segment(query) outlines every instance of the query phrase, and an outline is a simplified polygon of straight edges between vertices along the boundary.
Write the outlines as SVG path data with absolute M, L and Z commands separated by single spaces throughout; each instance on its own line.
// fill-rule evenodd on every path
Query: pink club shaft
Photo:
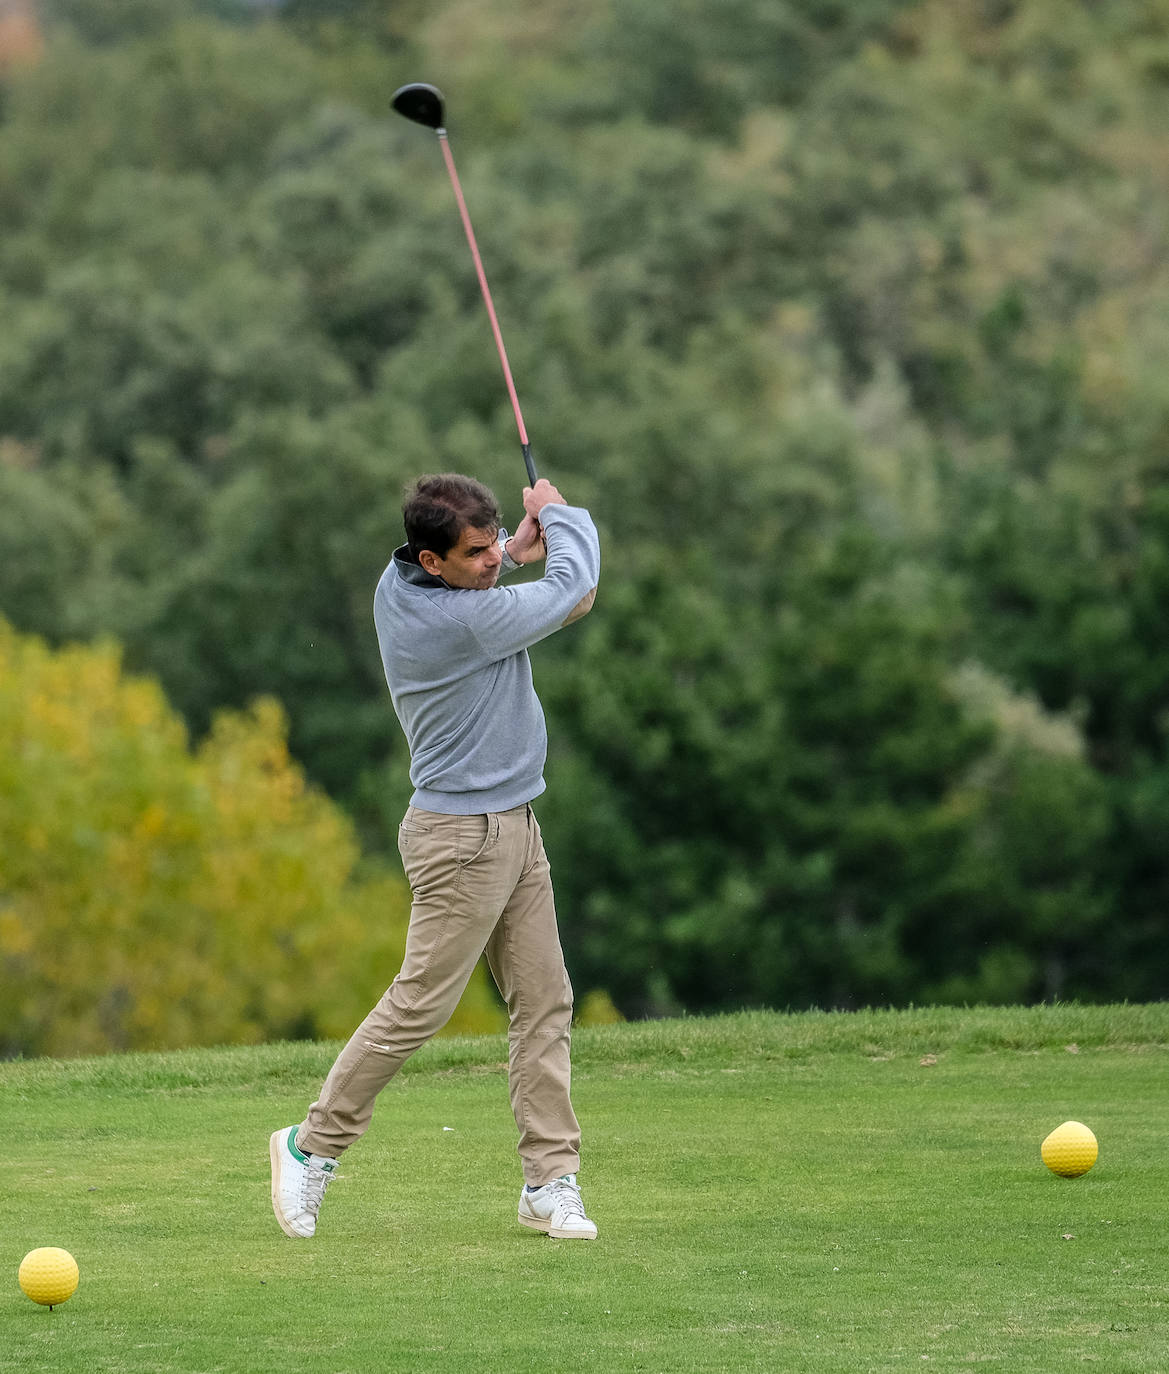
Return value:
M 445 129 L 439 128 L 437 134 L 453 188 L 488 313 L 517 426 L 529 479 L 533 485 L 537 479 L 537 474 L 531 456 L 529 442 L 503 339 L 474 232 L 466 205 Z

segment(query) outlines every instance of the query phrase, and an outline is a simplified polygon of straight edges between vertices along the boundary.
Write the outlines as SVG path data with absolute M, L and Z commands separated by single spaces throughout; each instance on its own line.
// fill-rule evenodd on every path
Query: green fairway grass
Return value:
M 1169 1182 L 1169 1004 L 1150 1006 L 745 1015 L 625 1025 L 576 1032 L 574 1097 L 586 1136 L 580 1183 L 600 1239 L 560 1243 L 517 1226 L 518 1170 L 500 1037 L 432 1042 L 381 1097 L 370 1134 L 346 1156 L 313 1241 L 288 1240 L 270 1213 L 268 1133 L 300 1120 L 338 1046 L 297 1044 L 0 1065 L 5 1135 L 0 1222 L 0 1370 L 363 1374 L 368 1371 L 1046 1371 L 1089 1366 L 1114 1374 L 1163 1374 L 1169 1367 L 1169 1283 L 1165 1222 Z M 69 1248 L 82 1270 L 77 1295 L 53 1312 L 30 1303 L 16 1285 L 20 1258 L 41 1244 Z M 1101 1142 L 1098 1165 L 1078 1181 L 1055 1178 L 1039 1160 L 1042 1137 L 1069 1117 L 1089 1124 Z

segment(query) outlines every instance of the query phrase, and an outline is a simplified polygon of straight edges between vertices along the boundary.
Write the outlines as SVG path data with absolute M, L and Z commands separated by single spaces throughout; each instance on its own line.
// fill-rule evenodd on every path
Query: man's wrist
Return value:
M 504 558 L 504 571 L 521 566 L 509 551 L 512 538 L 505 529 L 501 529 L 498 537 L 498 541 Z

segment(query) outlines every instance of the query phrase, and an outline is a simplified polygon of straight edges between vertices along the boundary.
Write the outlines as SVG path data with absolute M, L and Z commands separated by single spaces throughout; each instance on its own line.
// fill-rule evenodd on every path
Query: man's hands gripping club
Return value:
M 538 515 L 546 504 L 568 504 L 557 489 L 546 479 L 539 479 L 534 486 L 523 488 L 523 502 L 526 513 L 519 526 L 506 545 L 506 550 L 516 564 L 527 564 L 542 560 L 546 553 Z
M 539 516 L 546 504 L 568 504 L 557 489 L 546 479 L 539 479 L 533 486 L 524 488 L 523 497 L 525 516 L 505 546 L 508 554 L 516 564 L 536 563 L 547 556 Z M 597 592 L 594 587 L 575 607 L 563 623 L 567 625 L 581 618 L 591 610 Z

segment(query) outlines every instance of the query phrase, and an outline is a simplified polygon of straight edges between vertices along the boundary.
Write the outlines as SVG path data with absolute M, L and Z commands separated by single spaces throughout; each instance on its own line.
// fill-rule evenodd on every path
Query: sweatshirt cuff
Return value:
M 507 552 L 506 544 L 510 536 L 506 528 L 500 528 L 497 539 L 502 555 L 501 575 L 513 571 L 521 565 L 515 562 Z

